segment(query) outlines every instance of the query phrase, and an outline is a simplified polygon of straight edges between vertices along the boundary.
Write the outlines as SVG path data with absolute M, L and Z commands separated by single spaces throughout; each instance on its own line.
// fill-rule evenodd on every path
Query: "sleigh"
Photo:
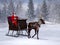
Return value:
M 8 18 L 8 22 L 9 28 L 8 26 L 9 29 L 7 35 L 9 36 L 10 31 L 12 31 L 11 36 L 16 36 L 12 34 L 14 34 L 14 31 L 16 31 L 16 35 L 19 36 L 21 32 L 22 34 L 21 35 L 23 35 L 23 30 L 24 31 L 28 32 L 27 31 L 27 25 L 26 20 L 28 19 L 16 19 L 17 23 L 17 26 L 12 23 L 11 17 L 6 17 Z

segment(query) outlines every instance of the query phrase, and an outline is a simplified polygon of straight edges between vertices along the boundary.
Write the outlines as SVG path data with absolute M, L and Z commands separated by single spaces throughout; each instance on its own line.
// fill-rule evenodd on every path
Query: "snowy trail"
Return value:
M 3 45 L 60 45 L 60 42 L 53 41 L 47 40 L 42 40 L 30 39 L 28 39 L 24 38 L 26 39 L 19 38 L 21 39 L 16 39 L 8 41 L 1 41 L 0 44 Z
M 28 39 L 27 37 L 22 36 L 16 37 L 18 38 L 14 37 L 6 36 L 6 34 L 8 30 L 8 25 L 4 24 L 0 24 L 0 45 L 60 45 L 60 34 L 59 36 L 60 32 L 60 26 L 59 28 L 60 24 L 49 24 L 41 25 L 41 27 L 39 31 L 39 38 L 41 39 L 37 40 L 36 37 L 36 36 L 33 38 Z M 31 32 L 31 35 L 33 35 L 34 31 L 33 29 Z

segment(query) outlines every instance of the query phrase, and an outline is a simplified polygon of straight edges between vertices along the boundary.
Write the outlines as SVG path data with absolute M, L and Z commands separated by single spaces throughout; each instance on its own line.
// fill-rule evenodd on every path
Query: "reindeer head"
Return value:
M 45 21 L 43 19 L 39 19 L 38 23 L 40 24 L 38 25 L 45 24 Z

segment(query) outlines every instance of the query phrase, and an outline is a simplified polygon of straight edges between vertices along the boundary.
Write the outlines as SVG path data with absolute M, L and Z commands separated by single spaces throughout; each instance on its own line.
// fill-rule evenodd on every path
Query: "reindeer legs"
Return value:
M 38 34 L 39 30 L 35 30 L 35 34 L 31 37 L 33 38 L 37 33 L 37 39 L 39 39 Z
M 30 33 L 31 29 L 29 29 L 28 32 L 28 38 L 31 38 Z
M 37 39 L 39 39 L 38 34 L 39 30 L 37 30 Z
M 35 29 L 35 33 L 32 37 L 32 38 L 36 35 L 36 31 Z

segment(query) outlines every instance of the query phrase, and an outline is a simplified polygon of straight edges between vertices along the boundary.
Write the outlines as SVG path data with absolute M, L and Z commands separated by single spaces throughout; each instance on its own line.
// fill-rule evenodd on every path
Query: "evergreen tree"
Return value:
M 7 6 L 5 2 L 3 4 L 4 6 L 2 12 L 2 21 L 5 22 L 7 18 L 7 13 L 6 15 L 7 11 Z
M 34 7 L 33 0 L 29 0 L 28 7 L 28 18 L 32 19 L 33 17 L 34 19 Z
M 14 8 L 15 8 L 14 5 L 13 1 L 11 0 L 10 1 L 10 2 L 8 6 L 8 15 L 9 15 L 13 14 L 11 13 L 15 11 Z
M 41 8 L 41 14 L 44 19 L 47 19 L 48 12 L 47 7 L 46 0 L 44 0 Z
M 16 10 L 16 15 L 20 18 L 24 18 L 25 19 L 26 18 L 25 11 L 23 8 L 23 2 L 20 0 L 17 5 Z
M 52 22 L 56 22 L 55 23 L 57 22 L 60 23 L 60 4 L 52 3 L 50 7 L 49 13 L 50 12 L 48 16 L 48 20 Z
M 2 14 L 1 11 L 2 12 L 0 8 L 0 20 L 1 22 L 1 16 L 2 18 L 1 14 Z
M 35 14 L 37 18 L 41 19 L 42 17 L 40 9 L 41 11 L 41 5 L 39 3 L 35 12 L 37 14 Z
M 1 17 L 1 8 L 0 10 L 0 19 Z
M 19 1 L 16 8 L 16 14 L 20 17 L 23 13 L 22 1 Z

